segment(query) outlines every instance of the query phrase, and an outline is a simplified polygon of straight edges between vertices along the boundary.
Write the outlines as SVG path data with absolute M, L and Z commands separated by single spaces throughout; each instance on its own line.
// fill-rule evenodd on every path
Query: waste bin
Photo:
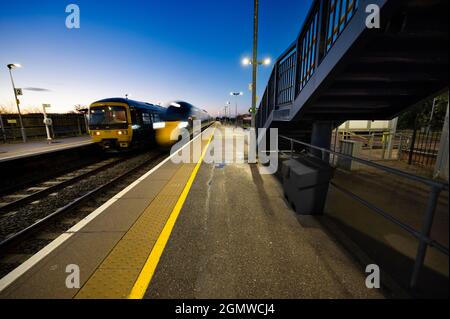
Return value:
M 283 162 L 282 166 L 283 186 L 285 197 L 296 212 L 303 215 L 322 215 L 324 208 L 328 190 L 333 171 L 330 165 L 318 159 L 310 157 L 303 157 L 301 158 L 288 160 Z

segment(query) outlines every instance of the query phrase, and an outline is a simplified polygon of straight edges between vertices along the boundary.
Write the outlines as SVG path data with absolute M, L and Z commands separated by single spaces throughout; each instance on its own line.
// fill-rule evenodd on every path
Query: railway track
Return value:
M 80 180 L 120 163 L 122 158 L 115 157 L 105 160 L 99 163 L 94 164 L 54 178 L 11 194 L 6 195 L 0 198 L 0 215 L 7 213 L 14 209 L 45 197 L 49 194 L 54 193 Z
M 120 158 L 114 158 L 83 168 L 74 176 L 67 176 L 57 178 L 51 183 L 43 184 L 42 189 L 37 186 L 28 188 L 29 194 L 20 194 L 24 191 L 19 192 L 18 197 L 9 200 L 4 197 L 0 199 L 0 279 L 24 262 L 52 241 L 72 227 L 123 189 L 159 163 L 169 152 L 169 148 L 157 149 L 128 159 Z M 11 230 L 9 222 L 21 224 L 19 228 L 14 224 Z M 64 199 L 68 196 L 71 200 L 56 201 L 59 197 Z M 29 221 L 22 223 L 22 219 Z
M 156 165 L 163 157 L 166 152 L 156 151 L 147 154 L 141 155 L 139 162 L 134 157 L 134 164 L 129 161 L 122 161 L 118 164 L 112 161 L 96 168 L 92 168 L 91 172 L 108 171 L 101 182 L 90 188 L 78 193 L 76 197 L 64 202 L 60 207 L 54 206 L 52 210 L 43 215 L 39 216 L 35 221 L 24 224 L 23 227 L 16 227 L 14 231 L 7 236 L 0 237 L 0 278 L 8 273 L 60 235 L 66 231 L 108 200 L 126 186 L 130 184 L 138 177 Z M 81 183 L 85 182 L 86 175 L 83 173 L 83 177 L 76 178 Z M 117 171 L 116 166 L 121 165 L 128 168 Z M 77 181 L 75 181 L 66 187 L 75 187 Z M 16 214 L 10 218 L 20 218 L 20 215 Z M 2 219 L 0 214 L 0 233 L 2 226 Z M 32 206 L 33 202 L 25 205 Z M 40 204 L 35 202 L 34 207 Z M 46 190 L 47 194 L 52 190 Z M 90 177 L 92 180 L 96 175 Z

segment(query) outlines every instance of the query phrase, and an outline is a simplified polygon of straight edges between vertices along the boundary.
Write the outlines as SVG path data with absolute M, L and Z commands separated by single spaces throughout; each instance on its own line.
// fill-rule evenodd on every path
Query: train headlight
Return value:
M 183 129 L 181 128 L 185 128 L 189 126 L 189 123 L 187 122 L 181 122 L 178 124 L 178 128 Z
M 101 134 L 101 132 L 97 131 L 95 133 L 96 136 L 100 136 Z
M 124 131 L 121 130 L 117 131 L 117 133 L 119 136 L 126 135 L 127 135 L 127 131 Z
M 153 129 L 160 129 L 165 128 L 165 122 L 157 122 L 153 123 Z

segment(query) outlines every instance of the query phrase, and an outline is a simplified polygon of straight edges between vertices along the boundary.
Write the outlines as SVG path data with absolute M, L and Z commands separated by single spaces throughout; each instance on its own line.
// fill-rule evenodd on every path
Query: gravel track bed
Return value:
M 53 194 L 49 195 L 44 199 L 28 204 L 13 211 L 5 213 L 0 216 L 0 242 L 21 230 L 31 225 L 81 196 L 94 189 L 108 182 L 118 176 L 125 173 L 134 167 L 138 166 L 144 162 L 155 156 L 155 152 L 151 151 L 137 156 L 130 159 L 126 159 L 121 163 L 89 177 L 65 188 Z
M 156 152 L 151 152 L 126 161 L 104 172 L 96 174 L 95 178 L 104 182 L 102 183 L 96 181 L 95 184 L 99 186 L 146 161 L 153 158 L 154 160 L 106 189 L 99 192 L 96 197 L 87 200 L 74 209 L 67 211 L 63 215 L 57 216 L 42 228 L 12 246 L 7 247 L 6 250 L 0 252 L 0 278 L 6 275 L 47 245 L 56 238 L 76 224 L 115 195 L 164 159 L 166 155 Z M 85 180 L 72 186 L 70 190 L 65 196 L 74 196 L 74 189 L 79 190 L 71 200 L 67 199 L 67 203 L 79 197 L 95 187 L 94 185 L 89 189 L 83 187 L 94 184 L 92 181 Z M 56 207 L 46 206 L 51 207 L 52 211 L 46 211 L 42 208 L 35 211 L 35 208 L 29 210 L 28 220 L 35 220 L 34 214 L 43 218 L 61 206 L 55 203 L 64 203 L 54 198 L 49 198 L 48 201 L 52 201 Z M 8 217 L 8 221 L 14 224 Z

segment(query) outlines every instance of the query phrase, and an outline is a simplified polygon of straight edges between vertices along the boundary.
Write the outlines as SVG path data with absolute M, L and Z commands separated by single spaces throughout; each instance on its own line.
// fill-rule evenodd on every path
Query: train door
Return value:
M 133 135 L 132 140 L 133 140 L 133 144 L 138 144 L 142 141 L 144 137 L 143 130 L 143 122 L 142 115 L 139 109 L 132 107 L 130 109 L 132 124 Z
M 146 143 L 154 141 L 153 140 L 153 124 L 150 112 L 146 110 L 142 110 L 141 114 L 143 126 L 143 135 L 145 136 L 144 139 Z

